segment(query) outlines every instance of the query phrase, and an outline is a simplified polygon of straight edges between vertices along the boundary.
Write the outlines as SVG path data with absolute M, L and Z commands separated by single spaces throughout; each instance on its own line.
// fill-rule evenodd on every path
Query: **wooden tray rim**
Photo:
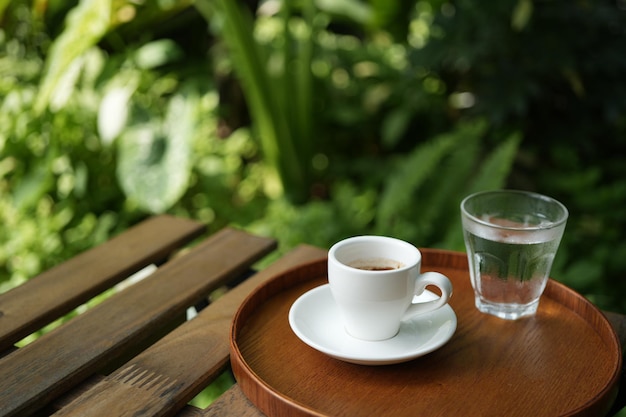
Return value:
M 236 376 L 240 373 L 246 374 L 249 378 L 238 378 L 237 382 L 243 392 L 253 404 L 268 416 L 274 416 L 272 407 L 267 408 L 260 404 L 255 395 L 255 388 L 259 387 L 280 403 L 290 408 L 293 416 L 306 416 L 327 417 L 327 415 L 307 407 L 307 405 L 285 395 L 264 381 L 250 366 L 244 358 L 237 343 L 237 338 L 246 321 L 250 316 L 250 311 L 258 308 L 251 301 L 259 297 L 267 299 L 288 288 L 283 285 L 283 281 L 297 271 L 311 270 L 310 274 L 325 274 L 328 259 L 322 259 L 301 264 L 279 274 L 260 285 L 247 296 L 240 306 L 232 320 L 230 335 L 230 359 L 233 372 Z M 609 321 L 601 310 L 580 294 L 562 283 L 550 278 L 542 296 L 549 297 L 586 321 L 605 343 L 610 351 L 617 354 L 613 375 L 602 390 L 581 407 L 571 411 L 571 415 L 575 415 L 608 397 L 614 397 L 617 393 L 616 389 L 620 378 L 623 358 L 619 338 Z M 468 270 L 468 261 L 465 252 L 425 248 L 419 248 L 422 254 L 422 264 L 432 268 L 441 267 Z M 576 305 L 584 306 L 583 312 L 576 310 Z M 594 323 L 589 322 L 590 317 Z M 264 403 L 271 406 L 270 402 Z

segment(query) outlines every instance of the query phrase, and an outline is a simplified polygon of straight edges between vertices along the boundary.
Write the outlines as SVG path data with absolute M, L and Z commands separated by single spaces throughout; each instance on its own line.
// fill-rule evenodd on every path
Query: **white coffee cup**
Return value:
M 420 273 L 421 261 L 421 252 L 414 246 L 407 242 L 395 238 L 380 236 L 357 236 L 340 241 L 330 248 L 328 258 L 328 275 L 331 292 L 338 307 L 348 333 L 355 338 L 372 341 L 389 339 L 397 335 L 402 320 L 416 315 L 434 311 L 447 303 L 452 294 L 452 285 L 449 279 L 441 273 L 433 272 Z M 441 292 L 441 296 L 435 300 L 418 303 L 412 303 L 414 296 L 420 296 L 428 285 L 437 286 Z

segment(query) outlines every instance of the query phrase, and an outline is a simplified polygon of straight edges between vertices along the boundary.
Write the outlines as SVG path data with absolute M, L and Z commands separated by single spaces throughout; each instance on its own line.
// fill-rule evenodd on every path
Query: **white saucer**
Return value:
M 432 312 L 419 315 L 402 322 L 399 333 L 393 338 L 381 341 L 366 341 L 354 338 L 346 332 L 339 316 L 339 312 L 331 293 L 329 284 L 325 284 L 309 291 L 298 298 L 290 308 L 289 321 L 292 330 L 304 343 L 321 352 L 340 360 L 357 364 L 370 365 L 382 365 L 398 363 L 411 360 L 436 350 L 450 340 L 456 329 L 457 319 L 453 310 L 448 304 Z M 438 296 L 427 290 L 420 296 L 415 298 L 414 302 L 430 301 Z

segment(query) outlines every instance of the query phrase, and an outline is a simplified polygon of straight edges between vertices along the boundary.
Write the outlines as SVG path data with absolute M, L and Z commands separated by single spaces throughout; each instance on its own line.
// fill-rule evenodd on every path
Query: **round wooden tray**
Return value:
M 325 261 L 306 264 L 274 278 L 254 291 L 243 303 L 234 318 L 231 331 L 231 361 L 233 372 L 243 392 L 262 412 L 271 417 L 304 415 L 325 416 L 517 416 L 604 415 L 608 410 L 616 393 L 621 364 L 621 352 L 617 336 L 604 315 L 583 297 L 551 279 L 541 300 L 536 316 L 516 321 L 506 321 L 479 312 L 475 307 L 465 253 L 423 249 L 422 271 L 441 271 L 453 281 L 454 293 L 450 303 L 458 317 L 458 328 L 450 341 L 438 350 L 409 362 L 394 365 L 374 366 L 355 365 L 331 358 L 309 347 L 296 337 L 288 324 L 288 312 L 293 302 L 306 291 L 327 282 Z

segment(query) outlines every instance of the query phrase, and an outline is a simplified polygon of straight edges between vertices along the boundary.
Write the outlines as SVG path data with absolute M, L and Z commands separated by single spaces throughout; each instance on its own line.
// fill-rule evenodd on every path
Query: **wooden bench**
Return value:
M 263 282 L 298 265 L 325 258 L 325 250 L 303 244 L 261 271 L 250 275 L 253 265 L 276 248 L 276 241 L 227 228 L 208 237 L 196 244 L 195 239 L 206 232 L 202 224 L 165 215 L 147 220 L 106 243 L 88 251 L 30 280 L 21 286 L 0 295 L 0 416 L 54 415 L 61 416 L 263 416 L 248 400 L 236 384 L 204 410 L 188 405 L 189 401 L 226 370 L 229 363 L 229 331 L 233 316 L 245 298 Z M 156 271 L 142 280 L 127 287 L 24 347 L 16 348 L 14 344 L 149 265 L 157 265 Z M 202 301 L 220 287 L 228 291 L 201 311 L 193 320 L 185 321 L 186 310 Z M 622 315 L 608 314 L 623 341 L 626 334 L 626 321 Z M 619 397 L 616 408 L 625 404 Z

